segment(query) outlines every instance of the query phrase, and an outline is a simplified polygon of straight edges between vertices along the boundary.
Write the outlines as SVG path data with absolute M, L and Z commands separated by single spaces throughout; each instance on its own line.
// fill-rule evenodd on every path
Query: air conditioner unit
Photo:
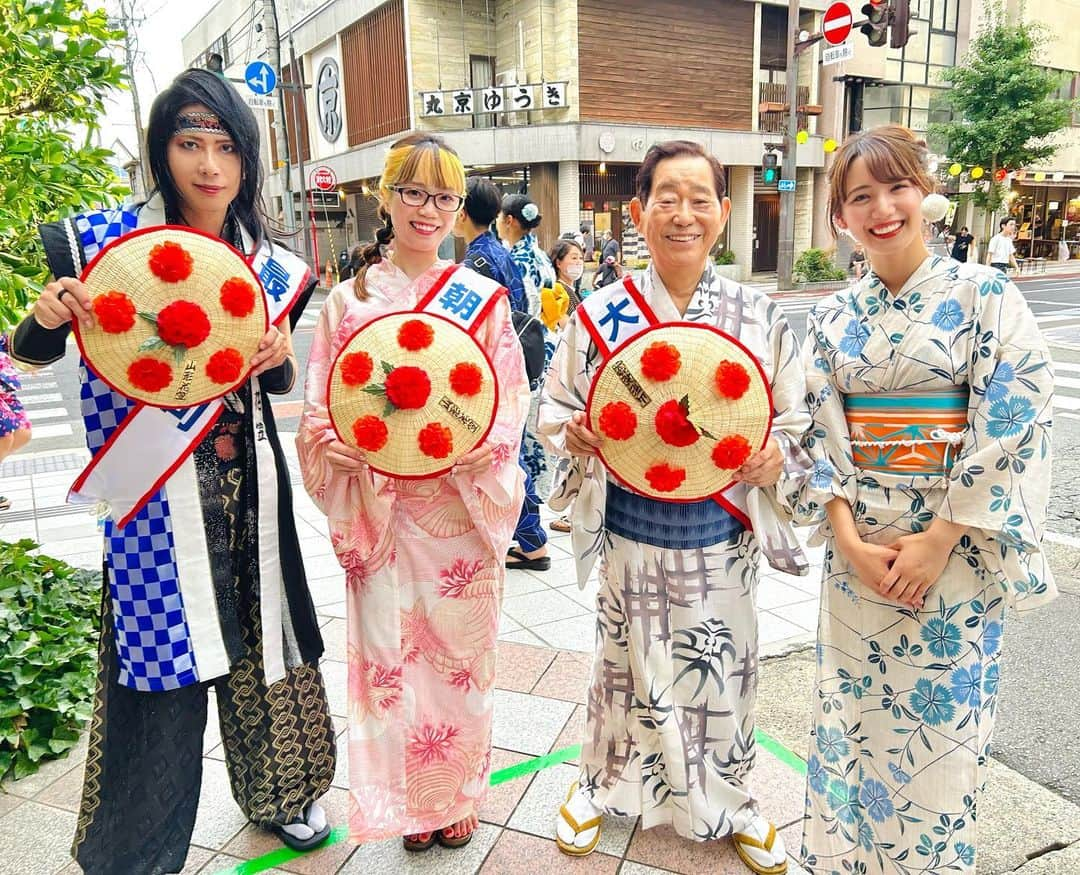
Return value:
M 524 81 L 524 78 L 519 70 L 515 69 L 511 69 L 500 72 L 497 72 L 495 78 L 495 86 L 509 86 L 516 85 Z

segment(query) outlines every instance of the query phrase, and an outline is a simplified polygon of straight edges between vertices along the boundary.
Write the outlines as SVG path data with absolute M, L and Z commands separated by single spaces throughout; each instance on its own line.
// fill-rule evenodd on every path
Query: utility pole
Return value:
M 797 180 L 796 156 L 798 119 L 797 110 L 799 56 L 797 51 L 800 28 L 799 15 L 799 0 L 789 0 L 788 11 L 786 97 L 788 110 L 787 123 L 783 141 L 783 158 L 781 179 Z M 793 271 L 796 191 L 780 191 L 779 242 L 777 269 L 777 289 L 793 289 L 792 277 Z
M 288 39 L 291 72 L 297 81 L 290 81 L 286 87 L 290 90 L 293 108 L 294 132 L 297 149 L 298 178 L 300 197 L 300 214 L 304 243 L 304 250 L 310 260 L 315 254 L 309 234 L 305 169 L 303 155 L 303 146 L 300 141 L 300 137 L 305 131 L 300 122 L 302 110 L 305 106 L 306 99 L 304 78 L 302 66 L 297 62 L 292 31 L 290 28 Z M 316 275 L 319 271 L 319 265 L 314 264 Z
M 138 0 L 118 0 L 115 24 L 123 33 L 124 60 L 123 64 L 130 87 L 136 133 L 136 157 L 138 161 L 139 175 L 144 195 L 150 191 L 148 171 L 144 158 L 145 150 L 145 135 L 142 121 L 140 99 L 135 76 L 136 66 L 140 59 L 139 54 L 137 27 L 146 21 L 139 13 Z
M 281 62 L 280 39 L 275 0 L 264 0 L 263 11 L 263 30 L 265 34 L 270 64 L 278 78 L 278 109 L 273 133 L 275 137 L 279 161 L 283 162 L 282 173 L 282 190 L 283 216 L 286 230 L 291 234 L 296 232 L 296 221 L 291 183 L 291 157 L 287 129 L 287 118 L 285 110 L 285 86 Z

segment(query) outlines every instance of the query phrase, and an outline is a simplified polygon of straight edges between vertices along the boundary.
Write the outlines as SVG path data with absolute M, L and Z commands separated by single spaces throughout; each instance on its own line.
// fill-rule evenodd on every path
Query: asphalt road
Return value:
M 1005 659 L 994 748 L 995 755 L 1018 772 L 1080 804 L 1080 746 L 1076 742 L 1080 711 L 1080 512 L 1076 498 L 1080 488 L 1080 277 L 1023 279 L 1020 285 L 1053 348 L 1056 366 L 1055 443 L 1048 530 L 1075 542 L 1050 544 L 1049 549 L 1063 594 L 1053 606 L 1028 615 L 1012 615 L 1006 625 L 1004 640 Z M 32 381 L 29 396 L 37 396 L 29 411 L 35 423 L 35 437 L 27 451 L 36 453 L 83 447 L 83 434 L 79 418 L 76 356 L 72 354 Z M 320 295 L 312 300 L 294 335 L 300 362 L 307 360 L 315 318 L 324 298 Z M 299 383 L 290 395 L 275 400 L 280 431 L 296 430 L 298 406 L 303 391 Z M 802 337 L 812 300 L 784 297 L 781 301 L 795 331 Z

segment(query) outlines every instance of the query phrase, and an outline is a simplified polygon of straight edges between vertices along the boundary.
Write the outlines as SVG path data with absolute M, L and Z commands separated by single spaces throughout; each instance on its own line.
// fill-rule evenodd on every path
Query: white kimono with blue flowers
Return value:
M 797 514 L 827 541 L 820 620 L 814 723 L 809 754 L 803 854 L 809 872 L 924 873 L 975 871 L 977 801 L 984 784 L 995 711 L 1005 607 L 1028 610 L 1051 600 L 1057 593 L 1041 547 L 1049 483 L 1053 374 L 1047 347 L 1021 292 L 996 269 L 930 256 L 893 296 L 871 271 L 859 284 L 817 304 L 810 316 L 804 358 L 813 426 L 803 441 L 816 466 L 802 493 Z M 958 387 L 968 390 L 967 431 L 951 472 L 944 476 L 871 472 L 855 467 L 844 407 L 845 394 L 942 392 Z M 919 611 L 890 602 L 862 584 L 833 542 L 823 506 L 836 495 L 849 501 L 862 539 L 879 545 L 927 528 L 936 515 L 969 527 Z

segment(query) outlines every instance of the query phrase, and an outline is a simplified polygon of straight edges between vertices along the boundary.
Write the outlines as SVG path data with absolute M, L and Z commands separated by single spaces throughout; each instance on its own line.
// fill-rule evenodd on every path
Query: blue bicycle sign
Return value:
M 264 61 L 254 61 L 245 67 L 244 78 L 251 91 L 258 95 L 269 95 L 276 86 L 277 77 L 272 67 Z

